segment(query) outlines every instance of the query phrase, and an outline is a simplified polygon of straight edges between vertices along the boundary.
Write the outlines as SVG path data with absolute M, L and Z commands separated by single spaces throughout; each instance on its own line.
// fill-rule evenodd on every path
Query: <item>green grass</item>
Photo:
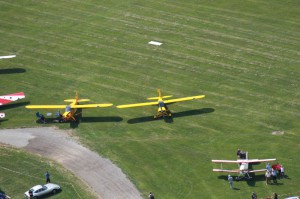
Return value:
M 1 154 L 0 173 L 0 184 L 1 182 L 0 190 L 4 192 L 8 195 L 13 198 L 19 199 L 24 198 L 24 192 L 33 186 L 39 184 L 45 184 L 45 179 L 44 175 L 48 169 L 50 174 L 51 182 L 60 185 L 62 189 L 62 191 L 52 196 L 51 198 L 63 199 L 64 198 L 76 198 L 80 199 L 87 198 L 97 198 L 91 194 L 86 186 L 75 176 L 69 172 L 61 166 L 54 162 L 19 150 L 13 149 L 9 147 L 1 146 L 0 150 Z
M 282 199 L 284 194 L 299 194 L 298 188 L 300 171 L 299 146 L 299 95 L 300 31 L 299 2 L 295 1 L 233 1 L 220 0 L 216 1 L 137 1 L 131 0 L 121 1 L 56 1 L 25 1 L 0 1 L 0 20 L 1 24 L 0 35 L 1 54 L 16 54 L 17 58 L 0 61 L 0 68 L 14 68 L 25 69 L 24 73 L 1 74 L 1 94 L 23 91 L 28 95 L 23 103 L 38 104 L 63 104 L 63 99 L 73 97 L 76 90 L 82 98 L 90 98 L 92 103 L 112 103 L 116 105 L 129 103 L 144 102 L 147 97 L 156 96 L 156 88 L 161 88 L 164 94 L 180 97 L 202 94 L 207 95 L 203 100 L 174 104 L 169 107 L 173 112 L 182 117 L 174 117 L 172 123 L 146 120 L 157 111 L 154 107 L 127 109 L 110 108 L 89 110 L 83 110 L 83 120 L 74 132 L 87 145 L 120 166 L 138 188 L 145 198 L 150 190 L 159 198 L 241 198 L 250 197 L 252 191 L 257 192 L 259 197 L 267 197 L 276 191 Z M 289 179 L 282 180 L 278 186 L 266 186 L 263 177 L 257 177 L 249 182 L 233 182 L 239 190 L 231 191 L 224 175 L 211 172 L 212 168 L 218 166 L 211 163 L 211 159 L 236 159 L 235 153 L 237 148 L 249 151 L 250 158 L 275 158 L 285 166 Z M 35 125 L 35 112 L 20 106 L 4 109 L 8 119 L 1 122 L 0 128 L 31 127 Z M 164 44 L 159 47 L 146 44 L 152 40 L 159 41 Z M 284 131 L 285 135 L 275 136 L 270 133 L 277 130 Z M 58 124 L 62 128 L 69 128 L 69 124 Z M 115 120 L 121 116 L 122 121 Z

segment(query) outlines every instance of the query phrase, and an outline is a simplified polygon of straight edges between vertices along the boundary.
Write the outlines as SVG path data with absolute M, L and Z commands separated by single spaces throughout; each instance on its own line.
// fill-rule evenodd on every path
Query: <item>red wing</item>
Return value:
M 25 96 L 24 92 L 20 92 L 18 93 L 9 94 L 1 96 L 0 97 L 0 105 L 8 104 L 8 103 L 21 99 L 25 98 Z

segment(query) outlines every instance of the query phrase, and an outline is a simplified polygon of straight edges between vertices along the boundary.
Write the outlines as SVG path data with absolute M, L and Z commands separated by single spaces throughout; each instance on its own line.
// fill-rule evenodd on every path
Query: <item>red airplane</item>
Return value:
M 0 106 L 10 103 L 17 100 L 25 98 L 25 96 L 24 92 L 21 92 L 17 93 L 9 94 L 1 96 L 0 97 Z M 5 117 L 5 113 L 0 113 L 0 118 L 4 118 Z

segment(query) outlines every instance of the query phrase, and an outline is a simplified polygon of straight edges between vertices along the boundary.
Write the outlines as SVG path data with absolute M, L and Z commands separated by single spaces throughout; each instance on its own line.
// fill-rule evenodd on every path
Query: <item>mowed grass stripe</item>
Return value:
M 161 10 L 162 7 L 158 7 L 158 6 L 154 8 L 137 5 L 137 7 L 144 11 L 153 12 L 159 13 L 161 15 L 159 19 L 170 19 L 176 27 L 189 26 L 186 24 L 191 24 L 191 23 L 203 25 L 202 29 L 212 27 L 211 29 L 218 27 L 218 32 L 224 32 L 224 30 L 230 31 L 230 36 L 232 37 L 241 39 L 249 43 L 253 43 L 256 45 L 269 47 L 273 49 L 281 50 L 283 52 L 295 53 L 299 54 L 298 50 L 289 49 L 290 45 L 297 45 L 299 34 L 289 40 L 285 32 L 279 36 L 272 34 L 272 35 L 261 32 L 254 31 L 253 29 L 248 29 L 251 27 L 243 28 L 241 26 L 237 27 L 235 23 L 243 24 L 248 26 L 253 22 L 244 18 L 244 19 L 239 16 L 235 17 L 223 14 L 217 14 L 209 12 L 201 13 L 204 18 L 198 17 L 197 18 L 186 15 L 191 10 L 186 10 L 182 7 L 180 8 L 181 12 L 186 14 L 178 14 L 178 12 L 169 13 L 170 9 Z M 274 29 L 274 26 L 269 27 L 265 27 L 266 25 L 264 22 L 262 25 L 264 29 L 270 28 Z M 223 23 L 217 22 L 221 19 L 228 19 L 223 21 Z M 285 46 L 277 46 L 280 42 Z M 279 31 L 274 33 L 279 34 Z M 164 23 L 162 20 L 161 22 L 163 25 Z M 249 37 L 252 39 L 245 39 Z M 215 18 L 211 17 L 215 15 Z M 242 34 L 245 37 L 241 37 Z M 294 33 L 299 33 L 295 31 Z M 128 15 L 130 16 L 130 12 Z
M 250 40 L 246 40 L 243 38 L 232 36 L 231 35 L 218 32 L 205 29 L 200 29 L 196 27 L 188 25 L 179 25 L 184 27 L 185 29 L 189 29 L 190 32 L 205 33 L 220 38 L 218 39 L 223 38 L 224 41 L 218 40 L 220 41 L 217 41 L 220 45 L 230 47 L 233 49 L 240 49 L 249 53 L 256 55 L 265 56 L 263 57 L 273 60 L 282 61 L 291 61 L 299 63 L 300 62 L 298 59 L 288 58 L 282 57 L 273 53 L 269 53 L 268 51 L 264 51 L 258 50 L 256 47 L 254 50 L 255 44 Z M 132 15 L 130 16 L 134 18 L 134 20 L 138 19 L 153 22 L 151 23 L 156 22 L 159 24 L 164 23 L 162 24 L 166 24 L 170 25 L 175 23 L 173 22 L 169 22 L 165 20 L 155 18 L 151 17 L 147 17 L 143 16 L 143 17 L 137 15 L 133 16 Z M 240 47 L 242 46 L 232 44 L 232 42 L 231 41 L 229 45 L 228 39 L 242 41 L 246 41 L 251 44 L 252 42 L 253 47 Z M 143 28 L 147 30 L 147 31 L 151 31 L 152 30 L 148 28 L 148 26 L 139 27 L 137 28 Z M 216 42 L 215 40 L 207 40 L 211 42 Z M 133 25 L 130 27 L 135 28 L 136 26 L 137 25 Z M 259 46 L 267 47 L 268 46 L 262 45 Z M 157 30 L 158 33 L 161 30 Z M 273 52 L 277 52 L 279 51 L 275 51 Z M 172 33 L 175 34 L 177 33 Z
M 56 54 L 56 56 L 57 56 L 57 55 Z
M 212 6 L 201 4 L 196 4 L 187 2 L 183 3 L 179 2 L 176 4 L 180 4 L 180 5 L 177 6 L 180 8 L 187 6 L 195 8 L 196 7 L 204 8 L 209 10 L 218 11 L 222 13 L 228 13 L 235 14 L 239 16 L 251 17 L 260 19 L 271 20 L 279 22 L 295 24 L 295 25 L 300 23 L 300 20 L 296 18 L 294 18 L 286 20 L 282 18 L 275 18 L 264 16 L 258 15 L 255 11 L 251 10 L 252 11 L 251 13 L 243 10 L 238 11 L 237 9 L 228 9 L 224 8 L 227 6 L 231 7 L 230 6 L 234 4 L 234 1 L 233 4 L 222 4 L 225 6 L 223 7 Z M 294 6 L 287 8 L 291 10 L 293 10 L 290 8 L 296 9 L 293 11 L 297 11 L 297 7 L 292 7 Z M 163 3 L 161 4 L 165 4 L 166 7 L 170 7 L 170 4 L 161 2 Z M 275 5 L 282 8 L 282 6 L 279 4 L 273 4 Z M 252 5 L 252 6 L 254 5 L 249 2 L 251 1 L 247 1 L 251 4 L 248 4 L 249 6 Z M 244 5 L 238 4 L 239 5 L 242 7 L 244 7 Z M 271 11 L 272 12 L 274 10 L 268 10 L 269 12 Z M 293 3 L 297 4 L 298 3 L 292 2 L 289 3 Z M 269 4 L 267 3 L 265 4 L 269 6 Z M 261 2 L 259 3 L 263 3 L 265 2 Z M 174 6 L 175 4 L 171 4 Z M 283 8 L 286 9 L 284 6 Z

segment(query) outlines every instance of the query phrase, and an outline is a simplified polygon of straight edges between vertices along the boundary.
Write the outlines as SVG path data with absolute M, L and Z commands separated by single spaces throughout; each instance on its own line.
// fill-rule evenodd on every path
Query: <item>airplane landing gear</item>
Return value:
M 172 115 L 172 113 L 168 110 L 166 111 L 158 112 L 156 113 L 158 114 L 154 115 L 154 119 L 158 119 L 164 117 L 162 118 L 167 117 L 171 117 Z

